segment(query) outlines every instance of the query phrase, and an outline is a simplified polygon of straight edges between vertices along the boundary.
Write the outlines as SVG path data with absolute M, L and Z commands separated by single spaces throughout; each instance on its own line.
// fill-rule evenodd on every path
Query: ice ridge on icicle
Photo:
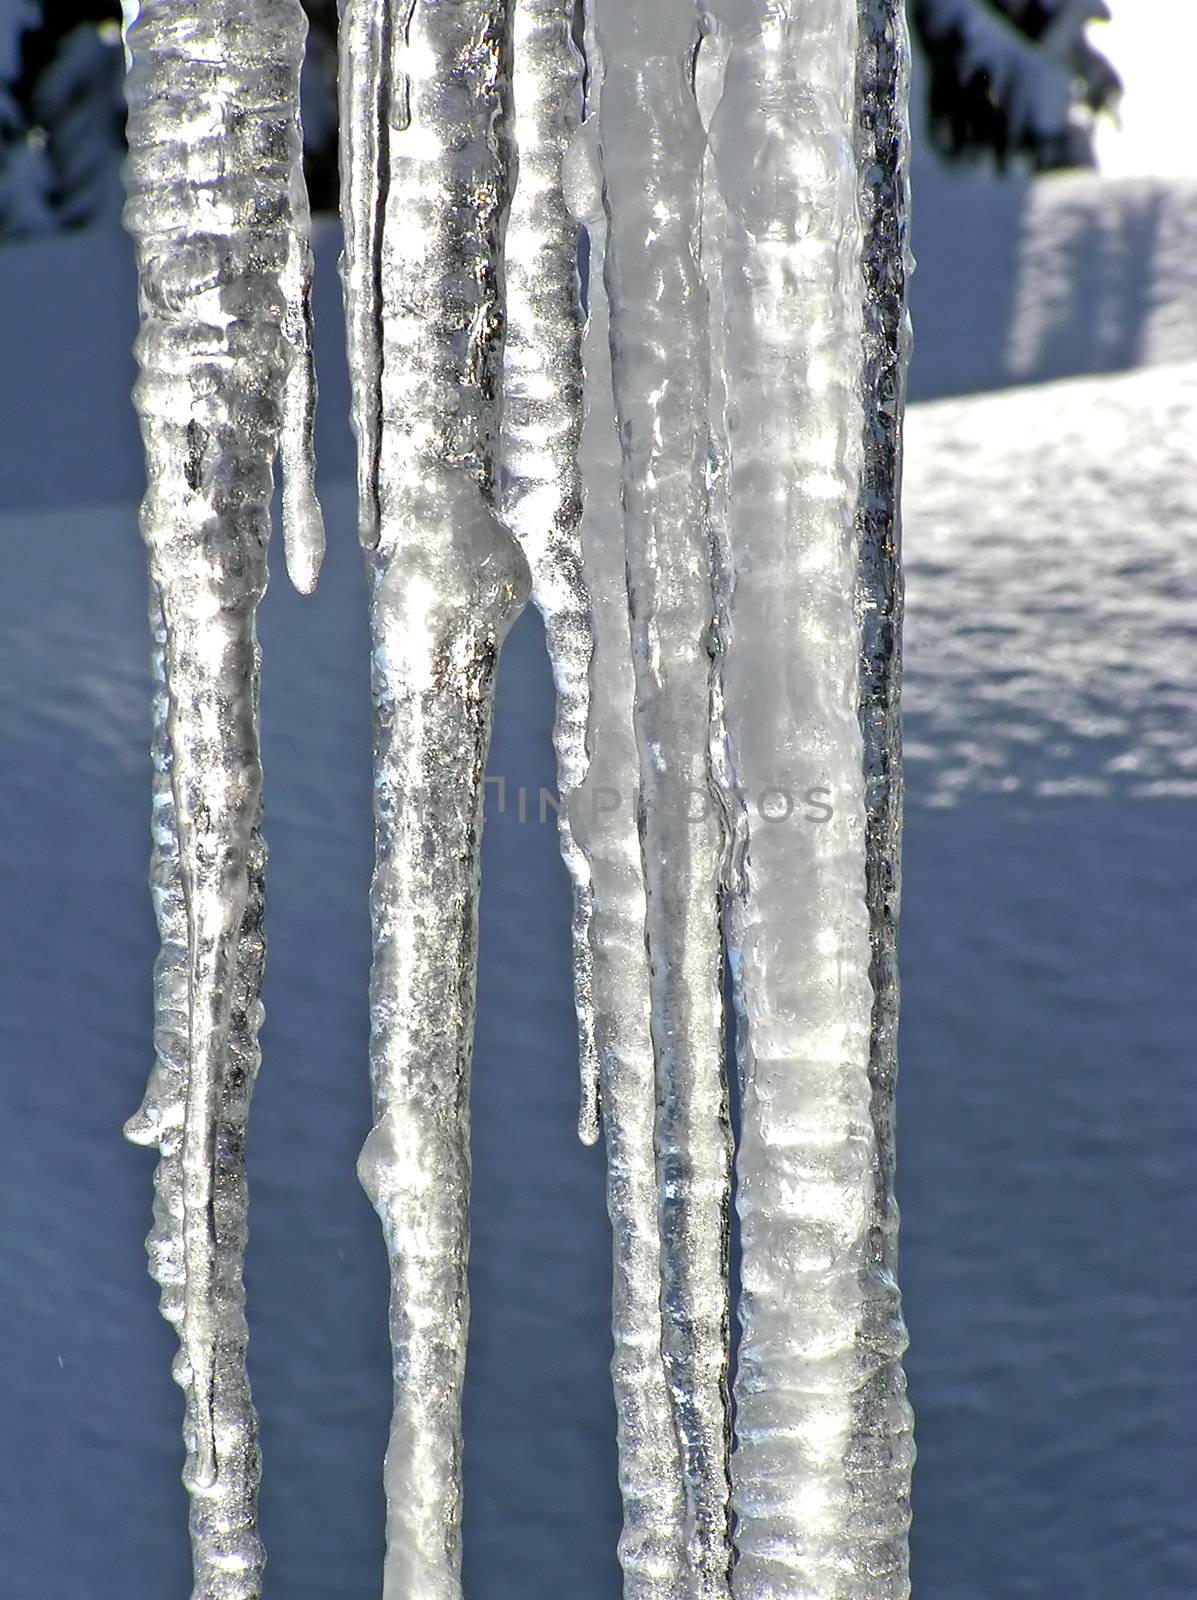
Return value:
M 245 1600 L 260 1593 L 265 1556 L 258 1536 L 256 1501 L 261 1472 L 256 1419 L 250 1396 L 245 1360 L 247 1339 L 241 1271 L 246 1241 L 247 1193 L 243 1153 L 250 1099 L 260 1059 L 257 1037 L 262 1018 L 260 995 L 264 955 L 263 930 L 265 847 L 256 821 L 248 858 L 249 887 L 239 936 L 223 1089 L 216 1130 L 214 1293 L 222 1305 L 214 1366 L 214 1434 L 220 1441 L 217 1482 L 206 1492 L 193 1492 L 189 1506 L 196 1597 Z M 188 1434 L 198 1434 L 185 1351 L 186 1272 L 183 1247 L 184 1126 L 188 1080 L 189 984 L 188 924 L 175 821 L 166 665 L 166 630 L 157 588 L 152 585 L 150 607 L 153 689 L 151 890 L 161 946 L 154 970 L 154 1064 L 144 1101 L 124 1130 L 132 1142 L 158 1147 L 153 1228 L 146 1242 L 151 1274 L 160 1287 L 162 1314 L 181 1335 L 179 1378 L 189 1395 Z

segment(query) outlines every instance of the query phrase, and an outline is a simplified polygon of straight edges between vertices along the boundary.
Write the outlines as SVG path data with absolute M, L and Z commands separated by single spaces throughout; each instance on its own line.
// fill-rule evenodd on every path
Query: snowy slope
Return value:
M 1189 978 L 1194 690 L 1192 685 L 1195 365 L 916 408 L 909 424 L 909 790 L 904 927 L 904 1073 L 900 1096 L 904 1272 L 921 1455 L 916 1478 L 915 1581 L 923 1600 L 1184 1600 L 1196 1562 L 1192 1368 L 1184 1319 L 1194 1291 Z M 146 673 L 141 566 L 131 499 L 110 510 L 29 512 L 0 520 L 0 751 L 0 872 L 8 921 L 0 999 L 4 1083 L 0 1365 L 9 1378 L 5 1442 L 20 1466 L 0 1493 L 0 1539 L 10 1600 L 106 1600 L 117 1594 L 184 1592 L 186 1557 L 171 1336 L 156 1314 L 138 1243 L 148 1224 L 150 1160 L 118 1138 L 146 1072 L 153 935 L 146 892 Z M 347 488 L 329 492 L 330 562 L 318 594 L 303 602 L 278 581 L 265 602 L 265 727 L 271 863 L 265 1062 L 252 1126 L 251 1361 L 268 1465 L 262 1510 L 275 1590 L 302 1600 L 363 1600 L 376 1593 L 382 1521 L 379 1467 L 388 1411 L 384 1254 L 353 1164 L 368 1118 L 365 1054 L 369 768 L 364 595 Z M 608 1275 L 600 1157 L 577 1146 L 565 878 L 534 798 L 551 780 L 551 689 L 535 623 L 525 618 L 505 653 L 492 772 L 508 781 L 503 815 L 491 790 L 476 1079 L 474 1317 L 468 1404 L 467 1583 L 484 1600 L 606 1600 L 617 1591 L 613 1418 L 606 1379 Z

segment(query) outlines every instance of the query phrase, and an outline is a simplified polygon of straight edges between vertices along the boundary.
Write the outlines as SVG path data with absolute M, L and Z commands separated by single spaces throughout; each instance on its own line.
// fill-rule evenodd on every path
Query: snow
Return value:
M 913 408 L 909 422 L 906 850 L 900 1195 L 911 1386 L 919 1418 L 914 1580 L 927 1600 L 1053 1599 L 1062 1592 L 1182 1600 L 1197 1556 L 1191 1497 L 1193 1378 L 1183 1319 L 1194 1289 L 1188 1143 L 1191 767 L 1197 700 L 1190 679 L 1194 469 L 1185 455 L 1197 382 L 1184 248 L 1187 187 L 1092 182 L 1085 205 L 1158 195 L 1169 217 L 1138 279 L 1128 269 L 1147 223 L 1123 212 L 1102 297 L 1083 281 L 1051 314 L 1059 372 L 1182 355 L 1188 363 Z M 145 888 L 148 678 L 142 561 L 133 512 L 141 470 L 126 407 L 132 278 L 124 245 L 100 234 L 0 253 L 2 303 L 17 306 L 0 463 L 7 581 L 0 596 L 0 869 L 22 922 L 0 978 L 0 1038 L 9 1073 L 2 1137 L 6 1184 L 0 1356 L 12 1377 L 5 1417 L 16 1473 L 0 1506 L 0 1542 L 12 1600 L 183 1589 L 187 1574 L 168 1331 L 156 1321 L 136 1242 L 146 1230 L 147 1169 L 118 1136 L 145 1080 L 154 935 Z M 365 591 L 356 547 L 331 236 L 316 242 L 330 551 L 319 597 L 303 604 L 279 582 L 262 605 L 270 886 L 264 1072 L 254 1098 L 251 1365 L 267 1463 L 261 1520 L 275 1586 L 304 1600 L 376 1594 L 386 1393 L 385 1266 L 352 1165 L 370 1116 L 364 1066 L 370 811 Z M 490 786 L 475 1077 L 471 1365 L 466 1387 L 466 1584 L 502 1600 L 534 1590 L 600 1600 L 618 1589 L 602 1160 L 575 1145 L 568 885 L 535 796 L 553 784 L 552 687 L 536 622 L 525 618 L 506 644 L 490 773 L 506 778 L 505 809 Z M 925 300 L 917 337 L 926 393 L 1009 382 L 1019 263 L 1042 245 L 1015 217 L 1069 240 L 1062 273 L 1085 249 L 1045 187 L 1009 194 L 1000 225 L 969 232 L 982 204 L 924 201 L 923 286 L 956 255 L 987 267 L 978 283 Z M 1135 336 L 1104 344 L 1102 305 L 1124 315 Z M 980 352 L 970 369 L 955 335 L 972 328 Z M 1143 339 L 1172 316 L 1175 339 Z
M 906 427 L 912 475 L 907 501 L 911 537 L 906 648 L 915 666 L 933 664 L 917 694 L 919 732 L 906 734 L 905 755 L 910 785 L 931 807 L 955 806 L 968 796 L 1025 794 L 1039 799 L 1094 797 L 1128 803 L 1166 797 L 1197 799 L 1197 705 L 1181 666 L 1197 654 L 1197 578 L 1189 530 L 1197 524 L 1197 483 L 1191 442 L 1197 409 L 1197 364 L 1106 379 L 1080 379 L 1012 394 L 913 408 Z M 1045 511 L 1064 491 L 1068 500 L 1049 526 L 1050 552 L 1043 553 Z M 943 464 L 935 475 L 919 470 L 919 460 Z
M 916 153 L 913 175 L 913 246 L 917 264 L 910 291 L 915 337 L 909 392 L 917 400 L 1197 359 L 1197 180 L 1148 178 L 1104 179 L 1094 174 L 1064 174 L 1031 181 L 973 172 L 943 172 Z

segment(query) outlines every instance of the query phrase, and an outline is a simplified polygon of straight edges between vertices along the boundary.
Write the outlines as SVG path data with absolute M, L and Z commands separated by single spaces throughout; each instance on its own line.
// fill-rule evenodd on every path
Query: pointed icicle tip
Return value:
M 310 595 L 316 587 L 326 549 L 326 537 L 322 513 L 314 492 L 307 484 L 295 488 L 292 483 L 291 493 L 285 485 L 283 523 L 285 560 L 288 576 L 294 588 L 301 594 Z

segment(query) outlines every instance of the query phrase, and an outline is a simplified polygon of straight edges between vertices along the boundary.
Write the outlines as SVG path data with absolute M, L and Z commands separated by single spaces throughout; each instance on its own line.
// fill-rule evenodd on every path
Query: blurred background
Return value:
M 918 1426 L 913 1563 L 919 1600 L 1187 1600 L 1197 1575 L 1193 1339 L 1193 834 L 1197 747 L 1194 409 L 1197 405 L 1197 181 L 1188 111 L 1197 26 L 1193 1 L 1041 0 L 914 0 L 915 347 L 907 437 L 907 799 L 899 1177 L 911 1388 Z M 144 567 L 135 514 L 143 470 L 130 390 L 136 310 L 131 250 L 119 229 L 122 61 L 115 6 L 94 0 L 0 0 L 0 895 L 0 1172 L 0 1589 L 11 1600 L 187 1593 L 189 1569 L 172 1333 L 159 1317 L 140 1242 L 149 1225 L 152 1160 L 119 1138 L 149 1069 L 153 929 L 148 896 L 148 683 Z M 383 1246 L 353 1167 L 365 1129 L 370 767 L 364 586 L 355 532 L 334 220 L 316 225 L 319 453 L 331 548 L 319 591 L 302 601 L 278 577 L 262 609 L 270 892 L 264 1059 L 251 1128 L 250 1362 L 266 1457 L 261 1516 L 272 1592 L 303 1600 L 364 1600 L 377 1593 L 389 1387 Z M 479 1600 L 608 1600 L 618 1592 L 614 1420 L 607 1379 L 609 1270 L 601 1153 L 577 1145 L 565 875 L 535 804 L 488 819 L 475 1083 L 473 1321 L 467 1404 L 467 1590 Z M 524 617 L 506 648 L 491 772 L 532 796 L 552 782 L 551 687 L 536 619 Z M 333 4 L 314 0 L 304 120 L 314 203 L 335 209 Z

